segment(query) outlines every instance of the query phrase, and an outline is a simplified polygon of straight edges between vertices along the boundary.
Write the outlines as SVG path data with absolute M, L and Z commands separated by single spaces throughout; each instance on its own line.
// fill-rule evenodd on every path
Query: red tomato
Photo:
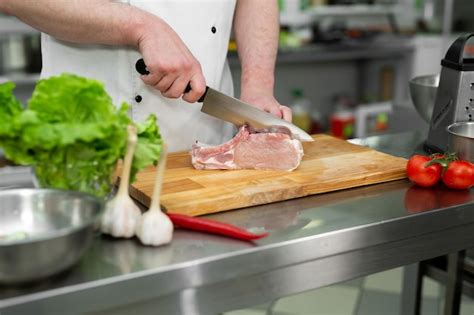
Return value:
M 443 183 L 448 187 L 454 189 L 467 189 L 471 188 L 474 184 L 474 168 L 473 164 L 467 161 L 463 161 L 454 161 L 450 163 L 443 173 L 442 176 Z
M 406 170 L 408 178 L 413 182 L 418 185 L 424 187 L 430 187 L 435 185 L 439 180 L 441 176 L 442 169 L 441 165 L 437 163 L 427 166 L 427 164 L 433 159 L 429 157 L 421 155 L 413 155 L 409 160 L 406 166 Z

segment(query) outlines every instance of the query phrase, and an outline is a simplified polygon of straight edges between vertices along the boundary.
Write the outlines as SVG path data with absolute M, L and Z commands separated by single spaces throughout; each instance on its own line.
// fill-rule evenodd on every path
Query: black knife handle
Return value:
M 136 62 L 135 67 L 136 71 L 140 74 L 142 75 L 146 75 L 150 74 L 150 73 L 147 68 L 143 58 L 141 58 Z
M 144 61 L 143 58 L 141 58 L 136 62 L 135 67 L 136 71 L 140 74 L 142 75 L 146 75 L 150 74 Z M 208 90 L 208 88 L 206 85 L 206 89 L 204 93 L 197 101 L 197 102 L 201 103 L 203 102 L 205 97 Z M 190 83 L 188 83 L 184 91 L 184 94 L 189 93 L 192 89 Z

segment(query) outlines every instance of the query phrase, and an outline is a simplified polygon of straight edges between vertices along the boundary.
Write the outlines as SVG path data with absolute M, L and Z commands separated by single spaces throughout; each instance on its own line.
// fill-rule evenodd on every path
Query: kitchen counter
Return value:
M 308 197 L 211 215 L 207 217 L 253 229 L 266 228 L 270 233 L 269 237 L 254 243 L 250 243 L 199 233 L 177 230 L 171 245 L 159 248 L 143 247 L 135 240 L 116 240 L 98 235 L 93 244 L 80 263 L 69 271 L 36 285 L 17 287 L 0 287 L 0 314 L 36 314 L 96 312 L 102 314 L 106 311 L 116 314 L 213 314 L 254 305 L 304 291 L 321 287 L 457 251 L 474 247 L 474 191 L 424 190 L 414 189 L 407 180 L 392 182 Z M 423 131 L 373 137 L 351 141 L 406 158 L 419 148 L 426 135 Z

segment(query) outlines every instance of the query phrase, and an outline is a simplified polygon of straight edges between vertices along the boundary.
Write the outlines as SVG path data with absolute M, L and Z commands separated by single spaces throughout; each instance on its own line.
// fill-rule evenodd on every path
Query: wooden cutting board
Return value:
M 161 199 L 162 206 L 170 212 L 192 215 L 200 215 L 268 203 L 316 194 L 405 178 L 405 159 L 385 154 L 366 147 L 355 145 L 327 135 L 315 135 L 315 142 L 304 142 L 304 149 L 305 155 L 299 167 L 292 172 L 280 171 L 245 170 L 196 170 L 192 167 L 189 152 L 175 153 L 169 155 L 165 175 Z M 146 206 L 149 206 L 155 178 L 155 167 L 144 170 L 138 174 L 137 180 L 131 188 L 131 196 Z

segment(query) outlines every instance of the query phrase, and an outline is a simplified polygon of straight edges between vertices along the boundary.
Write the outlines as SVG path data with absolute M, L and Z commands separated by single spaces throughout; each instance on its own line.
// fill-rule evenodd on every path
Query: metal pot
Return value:
M 449 142 L 448 151 L 457 153 L 459 159 L 467 160 L 474 163 L 474 122 L 470 121 L 471 122 L 459 122 L 452 124 L 447 127 L 447 130 L 449 134 Z
M 65 270 L 77 262 L 91 243 L 94 233 L 94 225 L 102 210 L 103 204 L 99 199 L 87 194 L 71 191 L 47 189 L 14 189 L 0 192 L 0 284 L 13 284 L 41 279 Z

